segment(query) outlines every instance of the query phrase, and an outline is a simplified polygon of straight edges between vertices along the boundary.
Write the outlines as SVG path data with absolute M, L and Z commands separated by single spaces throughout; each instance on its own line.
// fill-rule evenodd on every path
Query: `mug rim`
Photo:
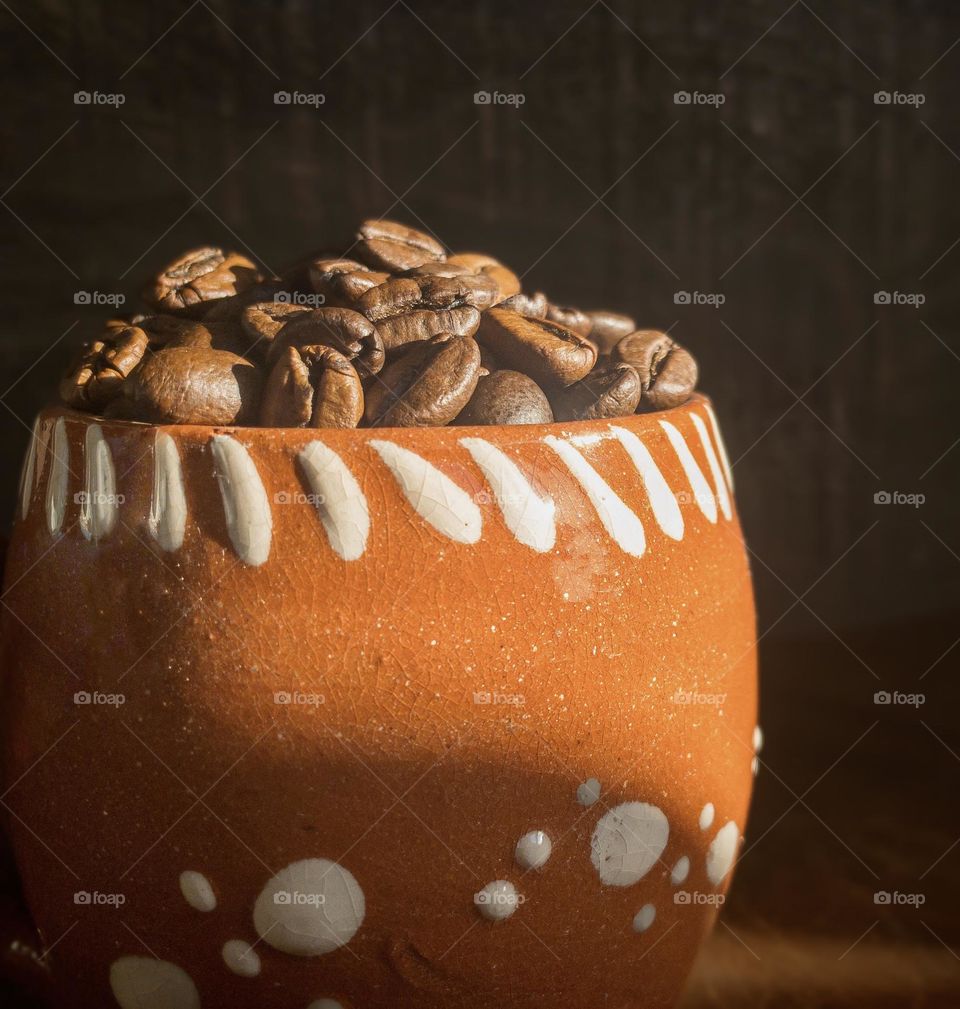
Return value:
M 605 430 L 611 425 L 629 423 L 640 424 L 653 423 L 683 414 L 697 406 L 713 407 L 713 398 L 696 389 L 684 403 L 667 409 L 638 412 L 622 416 L 532 424 L 459 425 L 452 423 L 436 426 L 382 426 L 347 428 L 279 427 L 275 426 L 161 423 L 109 417 L 77 409 L 59 402 L 48 404 L 38 412 L 38 419 L 61 417 L 72 421 L 109 427 L 116 434 L 160 431 L 189 438 L 212 434 L 225 434 L 245 439 L 256 438 L 274 439 L 287 431 L 301 438 L 305 435 L 321 436 L 333 434 L 348 438 L 354 436 L 375 437 L 386 432 L 395 437 L 402 432 L 405 436 L 442 437 L 443 432 L 467 432 L 478 436 L 485 431 L 489 438 L 495 432 L 527 433 L 532 436 L 540 432 L 548 434 L 564 431 L 585 432 L 598 429 Z

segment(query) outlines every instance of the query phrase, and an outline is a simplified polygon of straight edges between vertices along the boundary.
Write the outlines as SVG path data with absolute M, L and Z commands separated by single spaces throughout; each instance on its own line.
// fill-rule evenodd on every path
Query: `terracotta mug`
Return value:
M 234 1009 L 553 1009 L 560 1003 L 655 1009 L 673 1004 L 727 889 L 747 814 L 757 742 L 755 628 L 751 584 L 720 433 L 708 400 L 698 395 L 680 409 L 612 421 L 511 427 L 334 431 L 147 426 L 50 409 L 39 417 L 24 471 L 7 568 L 3 626 L 5 774 L 12 840 L 27 902 L 47 945 L 60 1006 L 171 1009 L 230 1006 Z

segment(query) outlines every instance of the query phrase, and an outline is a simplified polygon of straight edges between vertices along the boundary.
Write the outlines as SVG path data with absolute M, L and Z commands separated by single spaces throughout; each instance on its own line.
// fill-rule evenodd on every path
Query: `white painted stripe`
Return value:
M 148 523 L 151 534 L 164 551 L 176 551 L 182 546 L 185 532 L 187 509 L 180 456 L 174 439 L 166 433 L 158 432 L 154 446 L 154 477 L 150 511 Z
M 708 433 L 706 425 L 699 415 L 691 411 L 690 415 L 704 449 L 715 487 L 718 501 L 722 512 L 726 519 L 731 519 L 732 515 L 731 501 L 718 458 Z
M 85 460 L 84 493 L 81 502 L 79 522 L 84 538 L 96 542 L 106 537 L 113 531 L 117 521 L 117 504 L 115 470 L 111 452 L 99 424 L 88 424 L 85 434 L 84 452 Z
M 319 441 L 313 441 L 300 451 L 298 459 L 313 493 L 318 513 L 332 548 L 337 555 L 348 561 L 357 560 L 364 552 L 370 528 L 369 510 L 366 499 L 356 479 L 338 454 Z
M 38 418 L 34 423 L 31 434 L 27 453 L 21 473 L 20 484 L 20 510 L 22 519 L 26 519 L 28 514 L 33 492 L 38 448 L 40 422 Z
M 693 456 L 682 435 L 672 423 L 661 419 L 660 424 L 667 435 L 689 480 L 694 497 L 700 509 L 711 523 L 716 523 L 718 516 L 716 498 L 698 464 Z
M 61 531 L 65 515 L 67 496 L 69 468 L 69 450 L 64 419 L 60 417 L 55 421 L 51 450 L 51 462 L 47 485 L 46 500 L 46 511 L 48 528 L 51 534 L 56 535 Z
M 503 515 L 506 526 L 520 542 L 538 552 L 549 552 L 556 541 L 555 506 L 552 499 L 539 497 L 516 463 L 488 441 L 480 438 L 462 438 L 459 443 L 465 447 L 484 474 L 493 492 L 494 498 Z
M 730 491 L 734 490 L 734 482 L 731 464 L 728 455 L 715 413 L 712 407 L 709 403 L 705 403 L 704 407 L 710 422 Z
M 611 430 L 627 452 L 642 478 L 655 517 L 660 527 L 666 535 L 678 541 L 683 539 L 684 531 L 684 522 L 678 502 L 649 451 L 637 436 L 622 427 L 614 426 Z
M 639 558 L 644 554 L 646 546 L 643 526 L 639 519 L 623 502 L 575 447 L 553 435 L 547 435 L 543 441 L 557 453 L 584 490 L 595 509 L 600 520 L 609 534 L 624 552 Z
M 228 435 L 215 435 L 210 442 L 221 494 L 229 537 L 239 557 L 250 566 L 261 566 L 269 557 L 272 535 L 272 517 L 266 492 L 255 464 L 244 446 Z
M 478 507 L 466 492 L 420 456 L 391 442 L 373 439 L 370 443 L 393 474 L 407 499 L 417 513 L 442 534 L 457 542 L 468 544 L 476 543 L 480 538 L 482 527 L 482 517 Z

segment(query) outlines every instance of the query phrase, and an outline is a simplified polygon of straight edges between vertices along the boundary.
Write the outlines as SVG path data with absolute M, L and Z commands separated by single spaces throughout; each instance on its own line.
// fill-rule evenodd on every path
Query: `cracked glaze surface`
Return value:
M 121 424 L 54 410 L 41 416 L 24 472 L 6 576 L 10 613 L 4 615 L 6 777 L 12 788 L 13 838 L 31 909 L 47 935 L 82 921 L 56 948 L 66 1005 L 113 1006 L 151 972 L 120 917 L 156 951 L 169 984 L 208 1006 L 261 1007 L 266 993 L 295 1008 L 328 999 L 348 1009 L 471 1009 L 552 1009 L 560 998 L 646 1009 L 671 1005 L 716 908 L 715 900 L 676 902 L 679 891 L 717 894 L 728 887 L 747 813 L 756 745 L 754 627 L 749 576 L 716 420 L 705 398 L 674 411 L 605 422 L 527 427 L 349 431 L 190 428 Z M 71 901 L 79 882 L 91 890 L 123 889 L 123 916 L 98 914 L 96 930 Z M 298 906 L 273 903 L 285 870 L 307 865 L 324 869 Z M 123 706 L 72 703 L 77 690 L 124 694 Z M 503 905 L 475 900 L 493 880 L 511 899 Z M 325 914 L 310 902 L 331 893 Z

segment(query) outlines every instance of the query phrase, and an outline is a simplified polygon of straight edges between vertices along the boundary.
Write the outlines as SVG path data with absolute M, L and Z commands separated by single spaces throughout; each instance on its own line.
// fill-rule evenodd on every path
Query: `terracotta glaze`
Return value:
M 47 946 L 58 1007 L 142 1009 L 490 1009 L 554 1009 L 559 1004 L 651 1009 L 671 1007 L 730 884 L 745 825 L 757 752 L 755 628 L 751 584 L 726 455 L 709 401 L 698 395 L 674 410 L 619 419 L 538 426 L 341 430 L 149 426 L 49 409 L 38 418 L 24 469 L 6 571 L 2 630 L 4 781 L 10 835 L 29 910 Z

